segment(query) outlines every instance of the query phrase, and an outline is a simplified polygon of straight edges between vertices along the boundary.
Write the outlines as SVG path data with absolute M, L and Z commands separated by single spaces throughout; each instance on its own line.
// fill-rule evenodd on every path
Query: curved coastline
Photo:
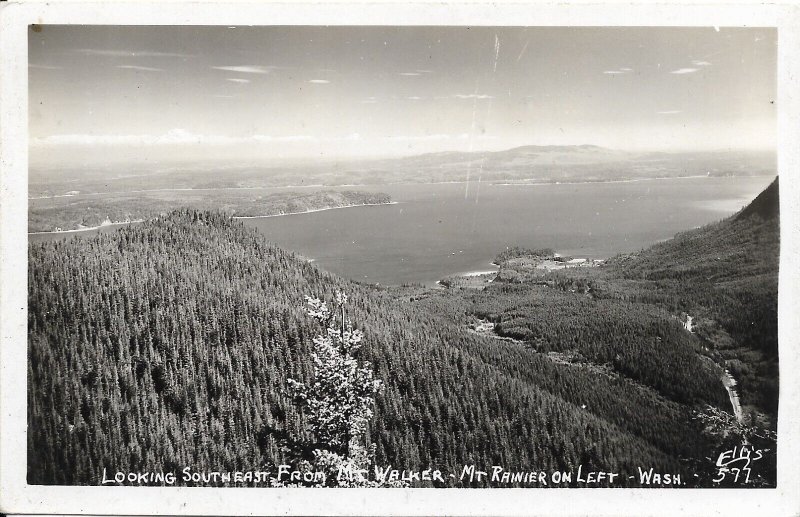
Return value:
M 352 208 L 368 206 L 376 206 L 395 205 L 400 203 L 396 201 L 392 201 L 387 203 L 372 203 L 356 204 L 322 208 L 318 209 L 314 209 L 296 212 L 291 212 L 267 215 L 247 216 L 232 216 L 233 219 L 255 219 L 277 217 L 296 215 L 313 213 L 346 208 Z
M 144 219 L 136 219 L 136 220 L 116 222 L 112 222 L 91 227 L 84 227 L 75 229 L 65 230 L 42 231 L 32 232 L 28 232 L 28 235 L 57 235 L 71 233 L 76 233 L 96 230 L 116 226 L 120 226 L 144 222 Z
M 387 203 L 371 203 L 347 205 L 308 210 L 304 211 L 275 214 L 251 216 L 239 216 L 233 215 L 232 219 L 254 219 L 276 217 L 305 214 L 345 208 L 353 208 L 367 206 L 372 206 L 395 205 L 400 203 L 396 201 L 392 201 Z M 96 226 L 65 230 L 42 231 L 28 232 L 28 235 L 49 235 L 85 232 L 113 226 L 120 226 L 124 225 L 144 222 L 144 219 L 136 219 L 136 220 L 117 222 L 117 221 Z

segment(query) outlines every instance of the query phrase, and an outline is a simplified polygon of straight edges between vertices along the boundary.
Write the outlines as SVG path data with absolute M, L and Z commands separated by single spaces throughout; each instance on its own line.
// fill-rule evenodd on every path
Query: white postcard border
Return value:
M 800 383 L 796 377 L 800 361 L 800 283 L 797 276 L 800 269 L 800 186 L 797 168 L 800 163 L 800 61 L 800 9 L 790 4 L 726 3 L 705 4 L 539 3 L 441 3 L 313 2 L 305 3 L 118 3 L 6 3 L 0 12 L 0 243 L 0 459 L 0 511 L 11 513 L 108 514 L 295 515 L 528 515 L 532 514 L 659 515 L 682 513 L 705 515 L 800 515 L 800 472 L 796 463 L 800 457 Z M 27 259 L 27 65 L 28 24 L 189 25 L 345 25 L 684 26 L 754 26 L 778 28 L 779 52 L 778 136 L 781 183 L 781 255 L 779 309 L 780 371 L 780 409 L 778 435 L 778 488 L 762 490 L 658 489 L 312 489 L 105 487 L 34 486 L 26 484 Z

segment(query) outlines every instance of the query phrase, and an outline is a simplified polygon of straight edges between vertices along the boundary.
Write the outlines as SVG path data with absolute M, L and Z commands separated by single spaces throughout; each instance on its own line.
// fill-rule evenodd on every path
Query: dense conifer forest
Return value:
M 378 288 L 340 279 L 269 243 L 268 239 L 222 213 L 183 209 L 113 233 L 29 245 L 28 483 L 98 485 L 103 467 L 111 471 L 232 471 L 259 470 L 288 460 L 273 431 L 277 428 L 302 437 L 307 423 L 286 392 L 287 379 L 311 380 L 310 343 L 317 330 L 303 312 L 306 294 L 330 300 L 339 290 L 349 294 L 348 315 L 365 335 L 358 359 L 370 361 L 376 378 L 384 382 L 366 433 L 378 465 L 459 472 L 463 465 L 501 465 L 510 470 L 570 470 L 578 467 L 635 474 L 638 466 L 682 474 L 687 486 L 712 486 L 713 462 L 704 461 L 724 446 L 719 434 L 709 432 L 708 415 L 731 410 L 720 376 L 724 366 L 740 375 L 742 395 L 773 427 L 777 385 L 777 213 L 759 210 L 757 200 L 752 210 L 631 256 L 616 258 L 603 267 L 560 271 L 530 282 L 494 282 L 485 290 L 432 290 L 419 287 Z M 695 333 L 685 330 L 680 313 L 692 313 L 699 322 Z M 478 320 L 495 323 L 492 333 L 474 331 Z M 420 485 L 486 486 L 449 480 Z M 623 475 L 617 486 L 635 483 Z M 763 473 L 768 484 L 775 474 Z
M 577 283 L 591 287 L 591 298 L 643 304 L 663 309 L 674 315 L 693 315 L 693 332 L 704 348 L 704 353 L 729 369 L 739 382 L 738 390 L 745 404 L 753 407 L 753 414 L 773 421 L 777 413 L 778 391 L 778 283 L 780 236 L 778 178 L 742 211 L 723 221 L 679 234 L 675 238 L 634 254 L 615 257 L 603 268 L 582 268 L 560 271 L 549 282 L 573 288 Z

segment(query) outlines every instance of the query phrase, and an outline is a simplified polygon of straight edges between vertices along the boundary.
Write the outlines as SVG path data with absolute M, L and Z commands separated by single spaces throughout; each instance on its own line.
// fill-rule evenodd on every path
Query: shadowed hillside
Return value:
M 739 380 L 743 398 L 760 409 L 774 415 L 777 411 L 778 379 L 777 356 L 779 236 L 778 178 L 750 204 L 738 213 L 724 221 L 678 235 L 674 239 L 655 246 L 629 259 L 617 261 L 612 267 L 625 278 L 637 278 L 655 282 L 660 287 L 676 293 L 684 310 L 699 317 L 697 332 L 702 335 Z
M 662 307 L 678 317 L 693 316 L 693 331 L 702 341 L 713 359 L 731 371 L 739 384 L 738 388 L 744 404 L 751 409 L 750 417 L 757 420 L 767 415 L 767 425 L 773 427 L 777 411 L 778 389 L 778 305 L 779 229 L 778 178 L 752 202 L 738 213 L 722 221 L 676 235 L 673 239 L 653 246 L 638 253 L 619 256 L 609 260 L 605 267 L 559 271 L 553 278 L 567 278 L 570 285 L 588 285 L 594 298 L 634 301 Z
M 779 221 L 779 178 L 776 177 L 772 184 L 766 189 L 751 203 L 734 217 L 739 220 L 757 216 L 765 220 Z
M 634 254 L 618 256 L 604 263 L 588 263 L 588 267 L 565 267 L 553 251 L 512 248 L 497 257 L 500 270 L 493 282 L 474 288 L 452 290 L 446 294 L 422 302 L 477 332 L 534 349 L 576 369 L 618 375 L 656 390 L 667 397 L 699 408 L 699 393 L 725 413 L 712 409 L 700 419 L 707 422 L 706 431 L 719 445 L 719 450 L 743 443 L 757 443 L 773 452 L 764 469 L 764 479 L 774 479 L 774 431 L 777 425 L 778 375 L 777 307 L 779 252 L 778 178 L 746 208 L 723 221 L 677 235 L 672 239 Z M 724 401 L 717 397 L 723 385 L 730 390 Z M 746 436 L 739 441 L 730 439 L 734 436 Z

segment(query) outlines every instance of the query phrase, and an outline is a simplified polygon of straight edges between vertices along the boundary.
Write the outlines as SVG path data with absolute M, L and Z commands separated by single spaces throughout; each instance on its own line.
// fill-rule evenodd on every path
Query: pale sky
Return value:
M 264 159 L 402 155 L 451 150 L 501 150 L 521 145 L 590 144 L 630 150 L 774 149 L 776 145 L 776 63 L 777 33 L 774 29 L 678 28 L 260 27 L 148 27 L 44 26 L 40 32 L 29 31 L 29 68 L 31 162 L 64 159 L 100 159 L 111 155 L 156 161 L 179 158 Z

